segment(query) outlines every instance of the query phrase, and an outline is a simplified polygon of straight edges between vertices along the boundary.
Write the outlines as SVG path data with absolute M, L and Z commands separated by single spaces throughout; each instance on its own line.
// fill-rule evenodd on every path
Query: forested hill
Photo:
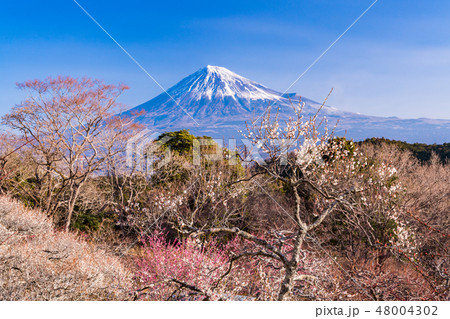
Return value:
M 368 144 L 379 145 L 384 143 L 397 146 L 401 149 L 407 150 L 411 151 L 416 158 L 423 162 L 429 161 L 433 152 L 437 154 L 443 163 L 449 162 L 450 156 L 450 143 L 439 144 L 409 143 L 403 141 L 384 139 L 386 138 L 370 138 L 363 141 L 356 143 L 360 145 L 364 144 Z

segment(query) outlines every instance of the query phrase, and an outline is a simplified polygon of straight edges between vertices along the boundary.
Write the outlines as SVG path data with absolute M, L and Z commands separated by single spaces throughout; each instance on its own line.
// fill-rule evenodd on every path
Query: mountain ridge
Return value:
M 145 110 L 146 114 L 139 117 L 138 121 L 154 131 L 162 132 L 189 128 L 194 135 L 209 135 L 215 138 L 236 138 L 240 136 L 238 130 L 245 129 L 245 121 L 251 121 L 263 114 L 269 105 L 275 106 L 280 109 L 280 119 L 286 119 L 292 115 L 292 105 L 298 104 L 300 100 L 305 104 L 303 111 L 306 116 L 314 115 L 322 104 L 293 93 L 284 94 L 235 73 L 223 67 L 208 65 L 189 75 L 164 92 L 152 99 L 126 112 Z M 411 142 L 438 143 L 448 142 L 450 135 L 450 120 L 443 120 L 422 118 L 418 119 L 401 119 L 397 117 L 379 117 L 343 111 L 336 108 L 324 105 L 320 114 L 327 117 L 330 124 L 340 121 L 335 133 L 357 140 L 374 137 L 383 137 Z

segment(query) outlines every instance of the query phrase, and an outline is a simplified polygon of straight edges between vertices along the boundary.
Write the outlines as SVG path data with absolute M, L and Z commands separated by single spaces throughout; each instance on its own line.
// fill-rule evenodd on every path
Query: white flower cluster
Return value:
M 312 164 L 321 162 L 322 158 L 322 154 L 324 149 L 324 145 L 320 139 L 316 138 L 305 138 L 302 144 L 293 152 L 296 156 L 296 164 L 300 166 L 300 167 L 304 169 L 308 167 Z
M 154 200 L 154 203 L 158 209 L 164 211 L 171 210 L 175 210 L 184 203 L 184 196 L 182 195 L 177 195 L 173 197 L 168 196 L 163 193 L 159 193 L 161 194 L 157 194 Z

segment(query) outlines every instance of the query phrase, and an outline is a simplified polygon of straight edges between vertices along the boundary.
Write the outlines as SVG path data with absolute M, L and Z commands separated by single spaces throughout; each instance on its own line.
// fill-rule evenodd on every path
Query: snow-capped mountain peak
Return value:
M 138 120 L 157 131 L 166 131 L 184 129 L 190 129 L 193 134 L 211 136 L 215 138 L 230 137 L 240 137 L 238 130 L 245 130 L 245 121 L 251 121 L 256 119 L 264 113 L 268 106 L 276 105 L 280 109 L 279 120 L 288 119 L 292 114 L 292 105 L 298 103 L 300 99 L 305 103 L 303 111 L 306 118 L 315 114 L 321 104 L 293 93 L 283 94 L 237 74 L 223 67 L 209 65 L 186 77 L 163 93 L 145 103 L 128 111 L 139 111 L 143 110 L 147 113 Z M 440 143 L 449 141 L 450 131 L 450 120 L 439 120 L 417 119 L 406 120 L 362 115 L 358 113 L 345 112 L 325 105 L 320 113 L 327 118 L 331 126 L 339 121 L 336 133 L 358 140 L 370 137 L 383 137 L 413 142 Z
M 211 99 L 218 99 L 231 98 L 236 101 L 239 99 L 251 100 L 266 99 L 280 99 L 279 94 L 257 83 L 235 73 L 223 67 L 208 65 L 189 76 L 180 82 L 174 87 L 174 91 L 179 91 L 177 87 L 181 86 L 194 100 Z

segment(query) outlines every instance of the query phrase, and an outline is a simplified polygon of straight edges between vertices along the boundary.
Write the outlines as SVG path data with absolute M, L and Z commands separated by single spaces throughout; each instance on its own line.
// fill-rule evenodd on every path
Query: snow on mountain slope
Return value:
M 171 88 L 151 100 L 128 111 L 127 112 L 144 110 L 146 114 L 140 117 L 139 121 L 155 131 L 160 132 L 183 129 L 190 129 L 193 134 L 200 135 L 207 135 L 217 138 L 239 138 L 240 134 L 236 131 L 245 129 L 245 121 L 255 120 L 270 106 L 280 107 L 280 118 L 286 118 L 292 115 L 292 104 L 298 104 L 300 99 L 305 103 L 304 112 L 306 116 L 316 113 L 321 104 L 292 93 L 285 95 L 239 75 L 223 67 L 208 65 L 183 79 Z M 386 118 L 341 111 L 333 107 L 325 106 L 321 111 L 321 115 L 327 116 L 332 126 L 339 119 L 339 124 L 336 133 L 359 140 L 369 137 L 383 137 L 411 142 L 441 143 L 450 141 L 450 120 L 411 119 L 405 120 L 393 117 Z
M 200 100 L 203 98 L 214 99 L 230 97 L 235 101 L 239 99 L 244 99 L 248 100 L 255 99 L 273 99 L 278 100 L 279 96 L 277 92 L 273 92 L 259 84 L 234 73 L 225 68 L 216 66 L 208 66 L 202 69 L 190 76 L 180 83 L 181 92 L 183 92 L 186 86 L 190 86 L 187 90 L 194 100 Z

